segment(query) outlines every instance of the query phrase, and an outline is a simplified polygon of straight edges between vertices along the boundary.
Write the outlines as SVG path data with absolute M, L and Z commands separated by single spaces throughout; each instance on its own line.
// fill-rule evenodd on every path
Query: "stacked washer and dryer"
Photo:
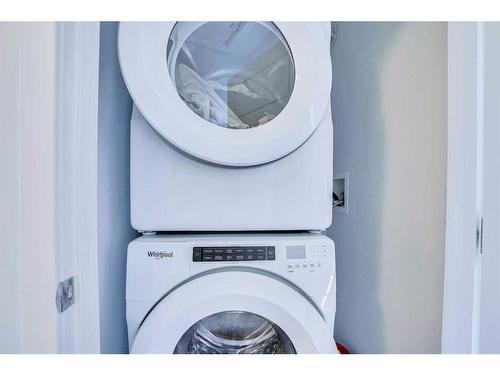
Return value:
M 133 22 L 120 24 L 118 45 L 121 70 L 134 104 L 131 120 L 131 217 L 133 227 L 144 234 L 129 245 L 127 264 L 126 312 L 131 353 L 337 353 L 333 332 L 335 310 L 335 251 L 333 241 L 320 233 L 331 225 L 333 134 L 330 105 L 331 63 L 329 51 L 330 23 L 266 22 Z

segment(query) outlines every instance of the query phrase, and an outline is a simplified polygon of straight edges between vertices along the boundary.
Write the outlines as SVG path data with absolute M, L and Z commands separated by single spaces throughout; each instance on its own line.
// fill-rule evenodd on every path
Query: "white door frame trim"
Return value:
M 448 140 L 446 236 L 442 340 L 442 353 L 478 353 L 478 347 L 481 267 L 480 236 L 481 219 L 483 214 L 483 178 L 484 88 L 484 25 L 480 22 L 449 22 L 448 27 Z
M 97 218 L 97 158 L 99 51 L 99 22 L 58 22 L 56 36 L 56 97 L 55 144 L 56 225 L 57 269 L 59 280 L 63 280 L 71 276 L 75 276 L 75 304 L 59 315 L 59 328 L 58 349 L 59 353 L 100 353 L 100 341 L 98 279 Z

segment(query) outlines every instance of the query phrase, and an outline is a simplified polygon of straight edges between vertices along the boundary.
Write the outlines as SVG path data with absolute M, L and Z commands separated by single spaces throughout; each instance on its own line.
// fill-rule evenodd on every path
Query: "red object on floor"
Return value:
M 341 344 L 337 342 L 336 344 L 340 354 L 351 354 L 349 350 L 344 346 Z

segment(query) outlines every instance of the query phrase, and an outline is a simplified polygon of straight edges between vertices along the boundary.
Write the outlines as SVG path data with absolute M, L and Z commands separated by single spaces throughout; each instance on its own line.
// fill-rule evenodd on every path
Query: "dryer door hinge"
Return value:
M 74 284 L 74 277 L 72 277 L 60 282 L 58 285 L 56 293 L 56 301 L 55 299 L 57 309 L 59 313 L 63 312 L 72 305 L 74 304 L 75 297 Z

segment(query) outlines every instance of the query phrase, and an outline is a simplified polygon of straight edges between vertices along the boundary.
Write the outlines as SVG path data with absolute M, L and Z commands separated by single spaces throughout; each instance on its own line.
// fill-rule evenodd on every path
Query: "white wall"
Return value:
M 500 107 L 499 103 L 500 95 L 500 22 L 488 22 L 480 25 L 484 42 L 484 50 L 483 54 L 484 62 L 484 136 L 483 213 L 484 221 L 483 252 L 481 256 L 481 286 L 478 349 L 478 353 L 500 354 L 500 238 L 500 199 L 499 195 L 500 187 Z
M 335 214 L 329 234 L 336 242 L 338 295 L 335 334 L 338 341 L 357 353 L 440 353 L 443 288 L 443 273 L 445 218 L 447 97 L 447 51 L 445 23 L 339 23 L 338 39 L 332 50 L 333 62 L 332 104 L 335 134 L 334 173 L 348 171 L 350 175 L 349 215 Z
M 484 226 L 482 263 L 481 268 L 481 286 L 478 349 L 478 353 L 500 354 L 500 231 L 500 199 L 499 195 L 500 187 L 500 107 L 499 103 L 500 95 L 500 22 L 490 22 L 481 25 L 484 42 L 484 127 L 483 208 Z
M 441 348 L 443 353 L 475 353 L 478 349 L 478 317 L 481 259 L 479 255 L 476 230 L 481 215 L 482 197 L 482 166 L 480 160 L 483 128 L 480 113 L 483 106 L 481 84 L 483 66 L 479 57 L 484 47 L 481 41 L 480 23 L 475 22 L 451 22 L 448 28 L 448 104 L 447 197 L 446 238 L 443 309 L 442 344 Z
M 498 125 L 500 120 L 500 108 L 498 101 L 500 94 L 500 22 L 452 22 L 448 29 L 448 162 L 447 223 L 442 352 L 447 353 L 500 353 L 500 272 L 500 198 L 498 193 L 500 189 L 500 129 Z M 483 226 L 482 240 L 478 242 L 477 231 Z M 463 196 L 471 197 L 465 202 Z
M 98 227 L 99 273 L 100 322 L 101 338 L 101 353 L 119 353 L 128 352 L 128 343 L 125 316 L 125 278 L 127 245 L 138 234 L 132 228 L 130 222 L 130 184 L 129 180 L 130 140 L 130 121 L 132 102 L 122 78 L 119 66 L 117 52 L 117 23 L 102 22 L 101 26 L 99 76 L 98 158 Z
M 19 143 L 20 131 L 17 120 L 19 107 L 19 90 L 17 69 L 19 57 L 18 46 L 16 42 L 18 30 L 15 24 L 9 23 L 0 23 L 0 76 L 0 104 L 0 213 L 0 273 L 0 353 L 21 352 L 21 305 L 19 237 L 19 153 L 20 147 Z
M 57 282 L 56 274 L 54 153 L 56 28 L 54 23 L 0 23 L 0 187 L 0 259 L 0 352 L 49 353 L 57 351 L 57 315 L 54 299 Z

